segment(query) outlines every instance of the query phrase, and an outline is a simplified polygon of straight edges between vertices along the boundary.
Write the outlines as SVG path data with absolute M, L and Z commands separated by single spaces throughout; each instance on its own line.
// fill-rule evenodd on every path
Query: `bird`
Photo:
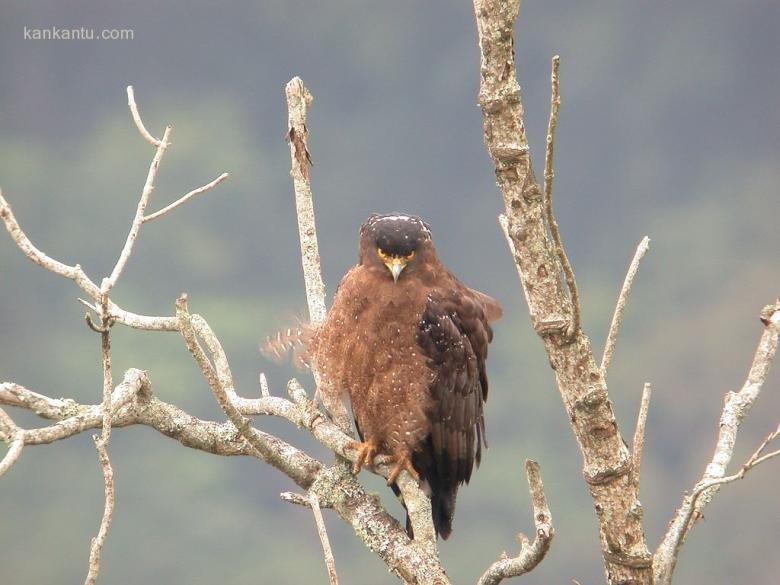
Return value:
M 458 488 L 470 480 L 474 466 L 480 464 L 483 444 L 486 448 L 484 405 L 488 392 L 486 365 L 488 346 L 493 338 L 491 323 L 502 317 L 502 308 L 494 298 L 466 286 L 443 265 L 436 254 L 430 226 L 418 217 L 402 213 L 373 214 L 360 226 L 358 263 L 341 279 L 325 321 L 307 335 L 306 361 L 318 375 L 322 392 L 330 398 L 349 402 L 359 438 L 347 446 L 357 451 L 353 472 L 372 465 L 376 455 L 385 455 L 392 467 L 387 480 L 398 496 L 397 478 L 404 469 L 419 482 L 431 499 L 433 524 L 437 534 L 444 539 L 450 537 Z M 408 516 L 407 531 L 413 536 Z

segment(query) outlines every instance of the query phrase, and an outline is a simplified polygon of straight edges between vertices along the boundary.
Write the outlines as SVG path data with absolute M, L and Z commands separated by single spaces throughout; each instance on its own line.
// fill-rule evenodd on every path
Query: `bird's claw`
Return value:
M 402 455 L 394 455 L 390 457 L 390 462 L 394 463 L 387 480 L 387 484 L 391 485 L 395 483 L 401 471 L 407 471 L 411 477 L 418 481 L 419 481 L 419 473 L 414 468 L 408 454 L 404 454 Z
M 353 474 L 357 474 L 365 464 L 371 465 L 378 452 L 378 445 L 373 441 L 368 441 L 364 442 L 350 441 L 346 446 L 347 449 L 355 449 L 357 452 L 357 457 L 353 465 L 352 470 Z

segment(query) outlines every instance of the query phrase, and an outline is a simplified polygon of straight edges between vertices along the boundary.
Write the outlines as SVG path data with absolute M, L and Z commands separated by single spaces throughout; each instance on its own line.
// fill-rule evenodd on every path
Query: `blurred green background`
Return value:
M 257 395 L 257 372 L 266 371 L 276 394 L 294 370 L 269 363 L 257 351 L 258 342 L 305 311 L 287 147 L 284 83 L 299 74 L 316 97 L 309 118 L 313 184 L 324 273 L 329 292 L 356 257 L 357 227 L 371 212 L 401 210 L 421 215 L 432 225 L 441 258 L 466 282 L 496 297 L 506 306 L 489 359 L 492 392 L 486 408 L 490 449 L 470 486 L 461 491 L 453 536 L 440 549 L 454 583 L 471 583 L 501 550 L 515 551 L 514 534 L 532 527 L 522 462 L 527 456 L 540 460 L 557 534 L 548 558 L 524 583 L 604 582 L 594 515 L 580 472 L 581 461 L 540 343 L 532 332 L 517 277 L 495 218 L 503 206 L 482 141 L 475 25 L 470 2 L 247 0 L 232 2 L 1 2 L 0 9 L 0 186 L 35 244 L 64 262 L 79 263 L 97 281 L 111 269 L 124 240 L 153 152 L 137 133 L 126 110 L 125 86 L 132 83 L 147 126 L 158 136 L 167 122 L 175 126 L 150 209 L 157 209 L 226 170 L 230 181 L 142 230 L 138 246 L 113 296 L 126 309 L 149 314 L 172 314 L 174 298 L 183 290 L 223 340 L 242 394 Z M 580 284 L 585 330 L 600 349 L 627 263 L 644 233 L 653 245 L 638 276 L 608 381 L 624 437 L 631 437 L 643 382 L 653 382 L 642 487 L 648 541 L 654 548 L 684 491 L 698 479 L 713 447 L 724 392 L 741 386 L 761 329 L 758 310 L 778 296 L 780 108 L 780 4 L 772 0 L 659 3 L 632 1 L 525 1 L 516 44 L 531 144 L 540 171 L 549 99 L 549 59 L 562 55 L 562 105 L 556 153 L 556 204 L 559 223 Z M 310 512 L 280 502 L 277 493 L 295 487 L 285 476 L 253 460 L 226 459 L 191 451 L 147 428 L 116 429 L 110 447 L 117 485 L 117 506 L 102 565 L 101 584 L 325 583 L 327 578 Z M 90 434 L 26 451 L 0 484 L 0 584 L 80 583 L 86 572 L 89 541 L 97 529 L 103 504 L 101 475 Z M 0 235 L 0 377 L 49 395 L 93 403 L 100 400 L 99 338 L 84 326 L 78 288 L 28 262 L 4 233 Z M 685 546 L 677 583 L 775 584 L 780 566 L 775 550 L 780 536 L 779 465 L 770 462 L 719 495 Z M 178 336 L 116 329 L 113 333 L 115 377 L 129 366 L 148 369 L 157 395 L 200 417 L 223 418 Z M 325 512 L 342 584 L 396 582 L 333 514 Z M 740 434 L 734 463 L 741 462 L 776 424 L 780 410 L 780 375 L 775 371 Z M 133 29 L 133 41 L 25 41 L 24 26 Z M 278 421 L 257 420 L 257 424 L 327 458 L 304 434 Z M 366 472 L 361 477 L 397 511 L 388 489 Z M 41 424 L 35 418 L 13 411 L 21 425 Z

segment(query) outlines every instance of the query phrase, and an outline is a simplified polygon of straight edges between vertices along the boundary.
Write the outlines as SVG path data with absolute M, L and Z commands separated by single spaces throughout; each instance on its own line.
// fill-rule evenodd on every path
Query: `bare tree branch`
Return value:
M 609 585 L 630 582 L 639 585 L 651 585 L 651 557 L 645 542 L 636 486 L 625 486 L 625 476 L 631 471 L 631 456 L 618 429 L 604 378 L 594 359 L 590 341 L 577 326 L 577 312 L 559 277 L 557 244 L 549 236 L 545 197 L 534 176 L 524 124 L 520 88 L 516 78 L 513 33 L 520 6 L 519 0 L 473 0 L 481 57 L 479 102 L 483 113 L 484 141 L 495 167 L 497 182 L 504 198 L 505 210 L 500 220 L 512 253 L 529 307 L 532 325 L 543 341 L 575 436 L 583 456 L 583 472 L 597 511 L 601 544 Z
M 229 177 L 229 174 L 225 172 L 209 183 L 204 185 L 189 192 L 172 203 L 156 212 L 144 216 L 142 222 L 144 223 L 155 220 L 182 205 L 192 198 L 205 192 L 211 189 Z
M 108 312 L 108 299 L 110 284 L 109 279 L 103 279 L 101 287 L 101 325 L 100 329 L 103 378 L 103 395 L 101 407 L 102 421 L 102 432 L 100 437 L 94 436 L 97 451 L 103 474 L 105 499 L 104 510 L 97 536 L 92 539 L 89 556 L 88 572 L 84 585 L 94 585 L 97 580 L 100 568 L 101 553 L 111 524 L 115 502 L 115 493 L 113 475 L 113 471 L 107 451 L 108 443 L 110 438 L 113 415 L 112 394 L 113 383 L 112 379 L 111 362 L 110 330 L 112 322 Z M 88 317 L 87 323 L 92 324 Z
M 146 140 L 156 146 L 156 151 L 149 168 L 147 176 L 125 244 L 115 265 L 109 277 L 101 286 L 101 292 L 107 295 L 116 283 L 130 257 L 141 226 L 144 222 L 145 211 L 155 186 L 156 177 L 160 163 L 169 145 L 169 139 L 172 129 L 170 125 L 166 126 L 162 139 L 158 141 L 146 130 L 139 113 L 134 98 L 133 86 L 128 86 L 127 90 L 129 107 L 133 118 L 139 131 Z
M 14 465 L 20 456 L 24 445 L 24 437 L 22 429 L 20 429 L 1 407 L 0 410 L 0 436 L 10 443 L 8 450 L 3 458 L 0 462 L 0 478 Z
M 216 367 L 210 362 L 197 339 L 193 323 L 198 322 L 201 327 L 198 332 L 211 347 L 216 347 L 218 343 L 214 335 L 203 327 L 205 321 L 197 320 L 188 312 L 186 295 L 182 295 L 176 302 L 177 315 L 179 319 L 181 333 L 189 350 L 209 384 L 220 406 L 238 431 L 262 457 L 266 461 L 286 474 L 302 487 L 309 487 L 314 478 L 312 471 L 320 467 L 319 463 L 294 448 L 287 448 L 287 444 L 280 440 L 270 441 L 268 435 L 260 432 L 251 426 L 251 421 L 243 416 L 231 401 L 226 390 L 233 387 L 232 377 L 226 367 L 226 362 L 221 365 L 222 355 L 221 346 L 213 351 Z
M 106 449 L 107 440 L 102 437 L 93 436 L 96 445 L 104 478 L 105 494 L 105 504 L 100 526 L 97 536 L 92 538 L 89 557 L 89 569 L 84 585 L 92 585 L 96 583 L 100 567 L 100 558 L 107 534 L 111 524 L 115 502 L 113 472 Z M 106 425 L 103 426 L 105 434 Z
M 533 509 L 535 528 L 535 537 L 533 543 L 529 543 L 524 534 L 518 534 L 518 541 L 521 549 L 516 557 L 509 558 L 504 554 L 485 571 L 478 581 L 478 585 L 496 585 L 505 579 L 519 576 L 531 571 L 542 561 L 550 547 L 554 532 L 550 511 L 545 496 L 538 463 L 532 460 L 526 460 L 525 466 Z
M 261 394 L 261 396 L 265 398 L 270 396 L 270 392 L 267 380 L 265 374 L 261 372 L 259 375 L 259 383 Z
M 572 316 L 566 332 L 566 339 L 571 340 L 580 328 L 581 311 L 578 288 L 572 267 L 563 246 L 558 224 L 554 214 L 552 202 L 554 171 L 553 163 L 554 153 L 555 132 L 557 127 L 558 112 L 560 104 L 560 92 L 559 73 L 560 57 L 556 55 L 552 58 L 551 73 L 551 102 L 546 141 L 545 163 L 544 170 L 544 184 L 545 214 L 547 225 L 555 247 L 556 255 L 559 261 L 570 296 Z
M 288 109 L 288 137 L 292 162 L 291 175 L 293 179 L 297 212 L 302 261 L 310 321 L 315 326 L 321 324 L 325 319 L 326 314 L 325 301 L 325 289 L 321 274 L 310 178 L 308 166 L 311 161 L 307 145 L 307 135 L 306 118 L 308 109 L 312 101 L 312 96 L 299 77 L 294 77 L 285 87 Z
M 154 147 L 159 147 L 163 141 L 157 139 L 149 133 L 142 121 L 135 101 L 133 88 L 131 85 L 127 87 L 128 105 L 133 119 L 141 135 Z
M 632 469 L 630 474 L 631 480 L 635 485 L 639 491 L 641 471 L 641 464 L 644 446 L 646 422 L 649 409 L 649 403 L 651 398 L 652 390 L 650 383 L 645 383 L 643 389 L 640 406 L 632 446 Z
M 605 378 L 611 362 L 623 316 L 633 282 L 641 261 L 648 250 L 650 239 L 645 235 L 638 245 L 624 280 L 618 299 L 609 330 L 601 363 L 601 372 Z
M 114 390 L 112 401 L 114 409 L 112 427 L 124 427 L 137 424 L 148 426 L 188 447 L 223 456 L 261 456 L 248 443 L 236 440 L 237 432 L 233 423 L 219 423 L 197 419 L 175 406 L 159 400 L 151 394 L 151 386 L 144 371 L 132 369 L 126 372 L 124 381 Z M 23 431 L 24 445 L 40 445 L 67 438 L 86 430 L 100 428 L 103 418 L 101 405 L 81 405 L 70 399 L 54 399 L 27 389 L 17 384 L 3 383 L 0 387 L 0 404 L 24 408 L 34 412 L 43 418 L 57 420 L 64 424 Z M 7 435 L 7 428 L 0 424 L 0 436 Z M 52 427 L 59 432 L 51 432 Z
M 323 550 L 326 566 L 328 573 L 330 585 L 338 585 L 338 579 L 335 566 L 335 562 L 331 548 L 324 521 L 320 508 L 318 499 L 316 495 L 312 493 L 308 499 L 314 516 L 318 534 L 320 538 Z
M 720 419 L 719 434 L 713 456 L 703 475 L 690 494 L 684 498 L 655 553 L 653 570 L 656 585 L 669 585 L 683 544 L 695 522 L 701 517 L 702 510 L 712 499 L 722 485 L 741 478 L 747 470 L 743 468 L 736 476 L 726 477 L 726 469 L 732 457 L 740 425 L 758 398 L 776 353 L 780 334 L 780 298 L 774 305 L 766 307 L 761 316 L 765 326 L 745 382 L 738 392 L 728 392 Z M 758 465 L 758 455 L 774 436 L 770 436 L 754 455 L 756 459 L 748 468 Z

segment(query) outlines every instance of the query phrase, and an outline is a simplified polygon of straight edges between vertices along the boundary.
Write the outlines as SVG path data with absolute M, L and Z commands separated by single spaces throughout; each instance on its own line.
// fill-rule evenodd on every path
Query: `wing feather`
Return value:
M 474 464 L 480 462 L 482 446 L 486 446 L 483 408 L 488 386 L 485 366 L 488 345 L 492 338 L 492 331 L 489 322 L 499 317 L 502 312 L 498 303 L 486 295 L 471 290 L 454 279 L 456 286 L 433 291 L 429 294 L 417 338 L 420 347 L 435 375 L 430 390 L 433 406 L 429 412 L 430 440 L 425 447 L 431 451 L 420 454 L 419 461 L 428 465 L 420 471 L 432 486 L 434 508 L 439 507 L 434 513 L 438 531 L 445 538 L 449 534 L 456 495 L 459 485 L 470 480 Z

